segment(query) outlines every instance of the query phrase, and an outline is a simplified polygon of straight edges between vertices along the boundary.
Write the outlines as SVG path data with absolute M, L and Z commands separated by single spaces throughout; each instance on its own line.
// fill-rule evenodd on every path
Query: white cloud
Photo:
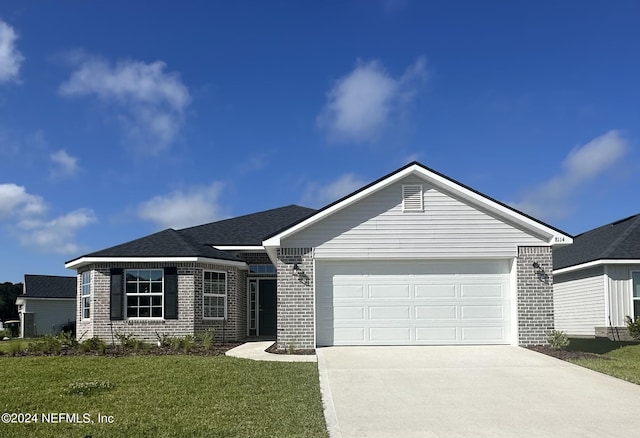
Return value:
M 224 185 L 218 181 L 206 186 L 191 187 L 185 190 L 175 190 L 165 195 L 156 196 L 149 200 L 141 203 L 137 210 L 138 217 L 142 219 L 152 221 L 161 228 L 171 228 L 178 229 L 210 222 L 220 219 L 222 208 L 219 203 L 218 199 Z
M 573 208 L 571 198 L 582 190 L 585 185 L 594 181 L 602 174 L 618 165 L 628 151 L 628 141 L 622 137 L 618 131 L 612 130 L 582 146 L 574 147 L 563 161 L 561 172 L 546 182 L 526 193 L 520 202 L 510 204 L 514 207 L 535 217 L 546 219 L 566 217 Z
M 402 76 L 395 78 L 389 74 L 379 61 L 359 62 L 354 70 L 337 81 L 327 95 L 327 101 L 317 120 L 318 125 L 325 130 L 332 141 L 361 143 L 377 141 L 390 124 L 406 110 L 419 86 L 427 78 L 426 59 L 420 56 L 414 64 L 408 67 Z
M 67 97 L 95 96 L 101 101 L 113 106 L 117 113 L 117 117 L 123 124 L 127 138 L 148 152 L 154 154 L 164 150 L 175 140 L 183 124 L 185 111 L 191 101 L 190 92 L 176 72 L 165 72 L 166 64 L 160 61 L 147 64 L 139 61 L 122 61 L 114 65 L 102 58 L 76 54 L 73 58 L 79 65 L 68 80 L 59 87 L 60 94 Z
M 79 209 L 51 220 L 33 219 L 27 219 L 23 220 L 18 223 L 18 228 L 23 231 L 19 236 L 21 244 L 28 247 L 33 247 L 43 252 L 57 253 L 62 254 L 73 254 L 80 251 L 80 246 L 74 242 L 75 234 L 82 228 L 96 221 L 96 217 L 92 209 Z
M 70 177 L 76 174 L 79 169 L 77 162 L 77 158 L 70 155 L 63 149 L 50 154 L 50 158 L 53 165 L 50 174 L 52 178 L 61 178 Z
M 358 178 L 353 173 L 348 173 L 342 175 L 327 185 L 322 186 L 316 183 L 310 184 L 307 189 L 301 200 L 301 204 L 313 207 L 321 207 L 335 201 L 364 186 L 367 182 Z
M 16 44 L 17 36 L 13 28 L 5 22 L 0 19 L 0 82 L 19 81 L 19 70 L 24 58 L 20 52 L 16 48 Z
M 79 247 L 75 242 L 75 236 L 78 230 L 96 220 L 94 212 L 88 209 L 80 209 L 63 215 L 51 220 L 46 218 L 47 206 L 42 197 L 28 193 L 24 187 L 10 183 L 8 184 L 0 184 L 0 219 L 6 224 L 23 246 L 32 247 L 42 252 L 71 254 L 78 251 Z
M 25 187 L 10 183 L 0 184 L 0 218 L 21 217 L 44 214 L 46 210 L 46 205 L 41 197 L 27 193 Z

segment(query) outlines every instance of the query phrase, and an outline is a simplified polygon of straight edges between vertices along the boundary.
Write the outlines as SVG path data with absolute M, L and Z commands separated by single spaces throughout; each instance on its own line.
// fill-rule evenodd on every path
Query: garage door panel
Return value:
M 409 285 L 385 284 L 373 284 L 368 287 L 369 291 L 367 296 L 372 299 L 394 299 L 411 298 L 411 291 Z
M 407 320 L 411 319 L 411 306 L 369 306 L 369 320 Z
M 456 289 L 455 284 L 415 284 L 415 297 L 428 299 L 429 298 L 456 298 Z
M 335 307 L 333 314 L 336 321 L 346 320 L 347 321 L 354 321 L 352 320 L 361 321 L 365 320 L 365 306 L 342 306 L 340 307 Z
M 477 327 L 463 327 L 461 330 L 462 340 L 469 342 L 501 342 L 505 335 L 504 328 L 500 326 L 486 327 Z
M 454 327 L 432 327 L 428 328 L 416 328 L 416 341 L 426 343 L 432 344 L 437 343 L 455 343 L 457 336 L 457 329 Z
M 508 261 L 482 262 L 478 264 L 469 261 L 460 263 L 453 261 L 445 263 L 390 262 L 382 264 L 363 261 L 335 262 L 318 261 L 316 266 L 317 345 L 378 345 L 505 344 L 510 342 L 510 278 Z
M 504 295 L 503 284 L 480 284 L 476 283 L 474 284 L 461 284 L 461 294 L 460 294 L 462 298 L 502 298 Z
M 408 343 L 411 339 L 411 329 L 408 327 L 382 327 L 378 328 L 369 328 L 369 342 L 377 342 Z
M 360 284 L 353 285 L 345 284 L 338 284 L 333 286 L 334 293 L 333 296 L 335 300 L 346 299 L 361 298 L 365 298 L 365 287 Z
M 439 320 L 457 320 L 457 308 L 455 305 L 441 306 L 423 306 L 417 305 L 415 308 L 415 319 L 424 321 Z
M 345 343 L 351 343 L 360 344 L 364 343 L 365 339 L 365 329 L 361 327 L 339 327 L 335 329 L 335 335 L 334 339 L 339 339 L 343 345 L 349 345 Z
M 484 320 L 502 320 L 504 317 L 504 306 L 497 306 L 475 305 L 467 306 L 463 305 L 461 308 L 461 316 L 463 320 L 477 319 Z

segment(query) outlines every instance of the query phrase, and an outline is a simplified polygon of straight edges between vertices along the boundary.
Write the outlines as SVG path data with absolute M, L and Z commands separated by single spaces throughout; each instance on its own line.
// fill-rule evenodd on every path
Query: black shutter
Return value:
M 173 267 L 164 268 L 164 319 L 178 319 L 178 281 L 177 268 Z
M 124 319 L 123 310 L 124 305 L 123 300 L 124 296 L 123 291 L 123 269 L 116 268 L 110 270 L 110 320 L 120 320 Z

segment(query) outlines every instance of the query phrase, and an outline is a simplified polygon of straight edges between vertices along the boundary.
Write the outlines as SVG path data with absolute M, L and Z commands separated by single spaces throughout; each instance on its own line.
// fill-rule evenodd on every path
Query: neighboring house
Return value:
M 495 344 L 528 345 L 546 343 L 547 332 L 553 329 L 552 246 L 571 244 L 572 237 L 422 165 L 414 162 L 319 210 L 312 210 L 294 205 L 180 230 L 170 229 L 117 246 L 73 259 L 65 265 L 78 271 L 78 335 L 83 338 L 95 336 L 114 341 L 116 334 L 130 334 L 152 342 L 160 335 L 194 335 L 212 327 L 227 340 L 241 340 L 251 335 L 275 337 L 280 348 L 304 349 L 328 345 Z
M 16 298 L 20 319 L 20 336 L 24 338 L 49 334 L 56 334 L 60 332 L 63 326 L 76 320 L 76 277 L 40 275 L 25 275 L 23 294 Z
M 574 336 L 604 336 L 616 337 L 627 335 L 625 317 L 640 318 L 640 214 L 605 225 L 576 236 L 573 245 L 554 250 L 554 303 L 556 318 L 556 328 Z

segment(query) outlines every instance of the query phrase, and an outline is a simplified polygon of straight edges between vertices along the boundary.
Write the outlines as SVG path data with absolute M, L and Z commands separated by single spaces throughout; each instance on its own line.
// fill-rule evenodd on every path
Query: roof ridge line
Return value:
M 640 215 L 636 215 L 636 217 L 623 233 L 615 239 L 611 245 L 601 254 L 601 258 L 606 258 L 609 254 L 613 253 L 618 246 L 632 233 L 640 226 Z

